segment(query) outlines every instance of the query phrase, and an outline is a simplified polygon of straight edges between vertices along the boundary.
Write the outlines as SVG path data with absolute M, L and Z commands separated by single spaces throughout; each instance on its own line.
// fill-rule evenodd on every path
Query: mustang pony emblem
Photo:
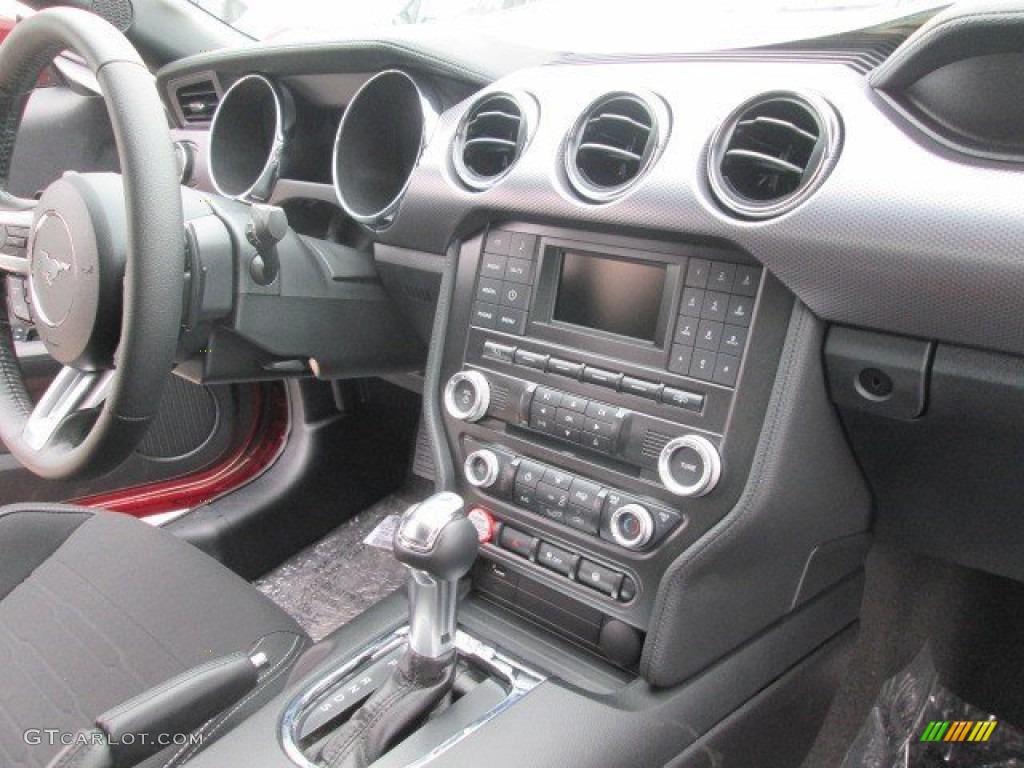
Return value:
M 70 263 L 51 257 L 47 251 L 43 250 L 39 252 L 42 260 L 42 275 L 47 285 L 52 286 L 61 274 L 70 270 Z

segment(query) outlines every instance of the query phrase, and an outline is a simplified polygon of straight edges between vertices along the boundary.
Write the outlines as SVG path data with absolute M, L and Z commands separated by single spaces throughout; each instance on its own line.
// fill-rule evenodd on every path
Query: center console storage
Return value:
M 744 486 L 793 303 L 786 291 L 754 261 L 739 251 L 705 244 L 681 245 L 508 222 L 464 243 L 460 254 L 442 368 L 445 428 L 461 476 L 459 489 L 481 525 L 491 529 L 473 580 L 478 591 L 629 670 L 637 663 L 658 586 L 668 564 L 731 509 Z

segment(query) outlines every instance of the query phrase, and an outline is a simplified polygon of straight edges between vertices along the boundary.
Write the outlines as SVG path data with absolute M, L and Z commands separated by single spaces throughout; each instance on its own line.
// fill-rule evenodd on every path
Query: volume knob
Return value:
M 485 415 L 490 403 L 490 386 L 485 376 L 478 371 L 463 371 L 455 374 L 450 378 L 445 388 L 444 397 L 445 408 L 452 417 L 461 420 L 471 422 L 477 421 Z
M 667 489 L 675 495 L 685 497 L 699 497 L 711 492 L 717 484 L 721 475 L 721 460 L 717 450 L 711 442 L 702 436 L 691 434 L 670 440 L 661 451 L 658 464 L 659 477 Z

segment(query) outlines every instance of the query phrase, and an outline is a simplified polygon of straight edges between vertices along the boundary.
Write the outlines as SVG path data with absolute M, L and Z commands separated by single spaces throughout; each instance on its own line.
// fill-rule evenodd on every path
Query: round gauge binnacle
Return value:
M 285 89 L 263 76 L 252 74 L 239 79 L 225 93 L 211 122 L 208 164 L 211 179 L 217 191 L 227 197 L 264 201 L 268 199 L 281 172 L 286 140 L 294 120 L 294 108 L 291 96 Z
M 339 126 L 333 152 L 333 181 L 341 207 L 356 221 L 372 227 L 381 227 L 389 224 L 397 210 L 418 161 L 430 129 L 437 119 L 437 111 L 423 91 L 409 75 L 397 70 L 388 70 L 378 74 L 365 83 L 348 104 Z

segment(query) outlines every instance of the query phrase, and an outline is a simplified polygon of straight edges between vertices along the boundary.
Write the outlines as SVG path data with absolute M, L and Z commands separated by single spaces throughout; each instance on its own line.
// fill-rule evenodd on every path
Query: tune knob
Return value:
M 614 541 L 624 547 L 635 550 L 643 547 L 651 540 L 656 526 L 649 510 L 639 504 L 630 503 L 622 506 L 615 510 L 609 521 L 609 530 Z
M 686 497 L 699 497 L 711 492 L 718 483 L 721 473 L 721 461 L 718 451 L 712 443 L 702 436 L 691 434 L 676 438 L 667 443 L 661 452 L 658 464 L 659 477 L 667 489 L 675 495 Z
M 447 412 L 453 417 L 460 420 L 471 422 L 477 421 L 485 415 L 490 403 L 490 386 L 485 376 L 477 371 L 463 371 L 455 374 L 450 378 L 445 388 L 444 401 Z
M 472 486 L 480 488 L 488 488 L 494 484 L 498 477 L 500 465 L 497 455 L 489 449 L 479 449 L 469 454 L 464 463 L 464 472 L 467 482 Z

